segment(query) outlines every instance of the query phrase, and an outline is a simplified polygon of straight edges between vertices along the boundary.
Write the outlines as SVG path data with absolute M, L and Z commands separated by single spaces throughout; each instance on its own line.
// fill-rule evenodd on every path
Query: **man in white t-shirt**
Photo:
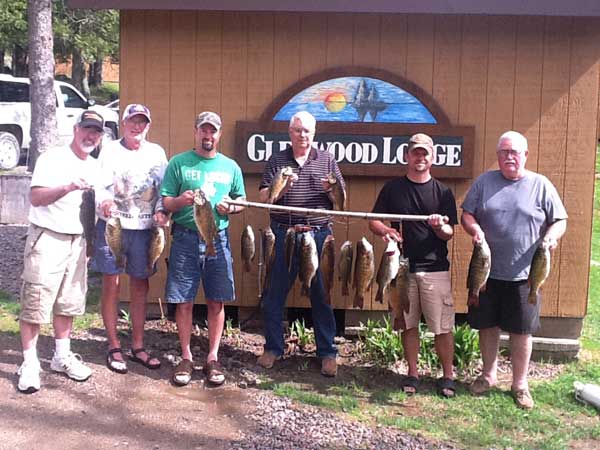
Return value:
M 151 369 L 159 369 L 161 362 L 144 349 L 144 324 L 146 316 L 146 304 L 149 287 L 149 279 L 156 271 L 149 261 L 149 250 L 153 227 L 167 225 L 168 217 L 163 208 L 159 191 L 167 164 L 165 152 L 161 146 L 147 141 L 146 137 L 151 125 L 151 114 L 146 106 L 139 104 L 130 104 L 123 110 L 122 125 L 122 139 L 111 142 L 102 149 L 99 158 L 101 169 L 101 185 L 96 192 L 96 202 L 99 207 L 95 251 L 91 269 L 103 273 L 101 310 L 108 341 L 106 364 L 109 369 L 117 373 L 127 373 L 127 368 L 117 332 L 119 275 L 126 272 L 129 276 L 130 303 L 129 307 L 132 324 L 131 354 L 129 359 Z M 125 262 L 123 267 L 119 266 L 105 239 L 106 221 L 112 217 L 119 218 L 122 230 L 121 235 L 122 256 Z
M 95 184 L 98 171 L 97 161 L 88 155 L 102 140 L 104 120 L 96 111 L 84 111 L 75 124 L 73 142 L 68 146 L 51 149 L 39 156 L 31 181 L 29 218 L 30 224 L 24 254 L 23 284 L 21 294 L 20 331 L 24 360 L 18 371 L 18 390 L 25 393 L 33 393 L 40 389 L 40 365 L 36 347 L 41 324 L 48 323 L 52 317 L 56 347 L 50 366 L 52 370 L 63 373 L 76 381 L 86 381 L 93 373 L 70 348 L 70 338 L 73 316 L 84 314 L 87 288 L 87 268 L 86 241 L 83 235 L 83 225 L 80 216 L 84 191 L 91 189 Z

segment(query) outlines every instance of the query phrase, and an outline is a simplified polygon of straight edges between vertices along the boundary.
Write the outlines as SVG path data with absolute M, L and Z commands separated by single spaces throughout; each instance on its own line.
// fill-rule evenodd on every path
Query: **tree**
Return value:
M 27 0 L 0 0 L 0 48 L 7 54 L 12 56 L 13 62 L 12 72 L 16 75 L 27 75 L 27 60 L 26 60 L 28 40 L 27 9 Z
M 28 0 L 29 42 L 29 65 L 30 87 L 31 117 L 31 136 L 29 169 L 32 170 L 39 154 L 54 145 L 57 139 L 56 100 L 54 89 L 54 71 L 55 65 L 53 51 L 52 14 L 52 0 Z
M 94 64 L 98 59 L 102 59 L 106 56 L 114 56 L 118 55 L 119 33 L 119 12 L 114 10 L 101 10 L 97 11 L 77 9 L 69 9 L 65 0 L 55 0 L 55 11 L 54 30 L 56 42 L 56 52 L 66 57 L 71 56 L 73 72 L 72 83 L 89 96 L 89 89 L 85 72 L 85 65 Z M 94 71 L 90 71 L 91 76 Z

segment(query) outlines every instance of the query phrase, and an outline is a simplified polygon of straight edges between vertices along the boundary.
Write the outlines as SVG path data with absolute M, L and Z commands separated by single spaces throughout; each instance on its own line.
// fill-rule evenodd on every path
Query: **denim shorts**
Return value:
M 216 302 L 229 302 L 235 300 L 235 293 L 233 269 L 233 262 L 227 229 L 219 231 L 215 242 L 216 256 L 206 256 L 206 244 L 199 236 L 198 232 L 174 223 L 168 267 L 166 291 L 166 303 L 186 303 L 194 301 L 198 292 L 200 281 L 202 281 L 205 298 Z
M 146 279 L 156 272 L 156 267 L 149 271 L 148 264 L 149 250 L 152 234 L 152 230 L 133 230 L 123 229 L 121 238 L 123 255 L 126 262 L 124 268 L 117 267 L 116 259 L 113 255 L 105 239 L 105 235 L 106 221 L 99 219 L 96 225 L 96 237 L 94 253 L 90 266 L 90 270 L 102 273 L 106 275 L 116 275 L 124 272 L 131 276 L 140 279 Z

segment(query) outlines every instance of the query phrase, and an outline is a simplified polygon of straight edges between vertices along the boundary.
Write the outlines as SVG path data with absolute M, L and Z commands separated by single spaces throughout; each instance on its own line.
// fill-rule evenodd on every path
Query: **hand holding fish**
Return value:
M 558 240 L 555 238 L 551 236 L 546 235 L 543 239 L 543 244 L 548 247 L 549 251 L 554 251 L 558 245 Z
M 112 214 L 116 207 L 115 202 L 111 199 L 106 199 L 108 200 L 104 200 L 100 205 L 100 208 L 105 218 L 109 218 L 112 217 Z
M 93 188 L 84 180 L 85 179 L 80 178 L 73 180 L 68 186 L 67 184 L 67 189 L 69 192 L 77 190 L 85 190 Z
M 175 210 L 179 210 L 186 206 L 191 206 L 194 202 L 194 191 L 192 190 L 186 190 L 179 196 L 175 198 L 175 202 L 177 209 Z M 170 205 L 169 208 L 173 208 Z
M 166 227 L 170 225 L 169 219 L 169 215 L 165 212 L 163 211 L 159 211 L 154 214 L 153 219 L 156 225 L 160 227 Z

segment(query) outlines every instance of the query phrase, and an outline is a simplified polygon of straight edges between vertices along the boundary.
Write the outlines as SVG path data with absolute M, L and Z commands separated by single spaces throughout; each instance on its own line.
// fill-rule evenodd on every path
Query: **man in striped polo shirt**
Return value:
M 289 131 L 291 145 L 284 150 L 273 154 L 267 163 L 259 189 L 260 202 L 265 202 L 269 199 L 270 187 L 279 171 L 286 166 L 293 170 L 293 175 L 287 178 L 285 186 L 272 201 L 279 205 L 309 208 L 333 209 L 329 185 L 325 180 L 329 173 L 333 173 L 344 188 L 344 181 L 335 159 L 329 152 L 312 147 L 315 132 L 316 120 L 310 113 L 302 111 L 295 114 L 290 120 Z M 263 296 L 263 312 L 264 332 L 266 341 L 263 354 L 259 357 L 257 363 L 266 368 L 271 368 L 276 360 L 280 359 L 283 354 L 284 346 L 282 323 L 284 307 L 289 290 L 298 273 L 299 252 L 302 233 L 309 232 L 315 239 L 319 256 L 326 237 L 332 233 L 330 217 L 322 216 L 316 217 L 272 211 L 270 215 L 271 219 L 271 228 L 276 238 L 274 260 Z M 317 355 L 322 361 L 322 375 L 334 377 L 337 373 L 336 349 L 333 342 L 336 331 L 336 326 L 332 308 L 326 301 L 325 291 L 320 270 L 317 271 L 310 288 L 310 297 L 317 349 Z M 289 227 L 295 227 L 296 239 L 294 255 L 289 272 L 285 259 L 285 235 Z

